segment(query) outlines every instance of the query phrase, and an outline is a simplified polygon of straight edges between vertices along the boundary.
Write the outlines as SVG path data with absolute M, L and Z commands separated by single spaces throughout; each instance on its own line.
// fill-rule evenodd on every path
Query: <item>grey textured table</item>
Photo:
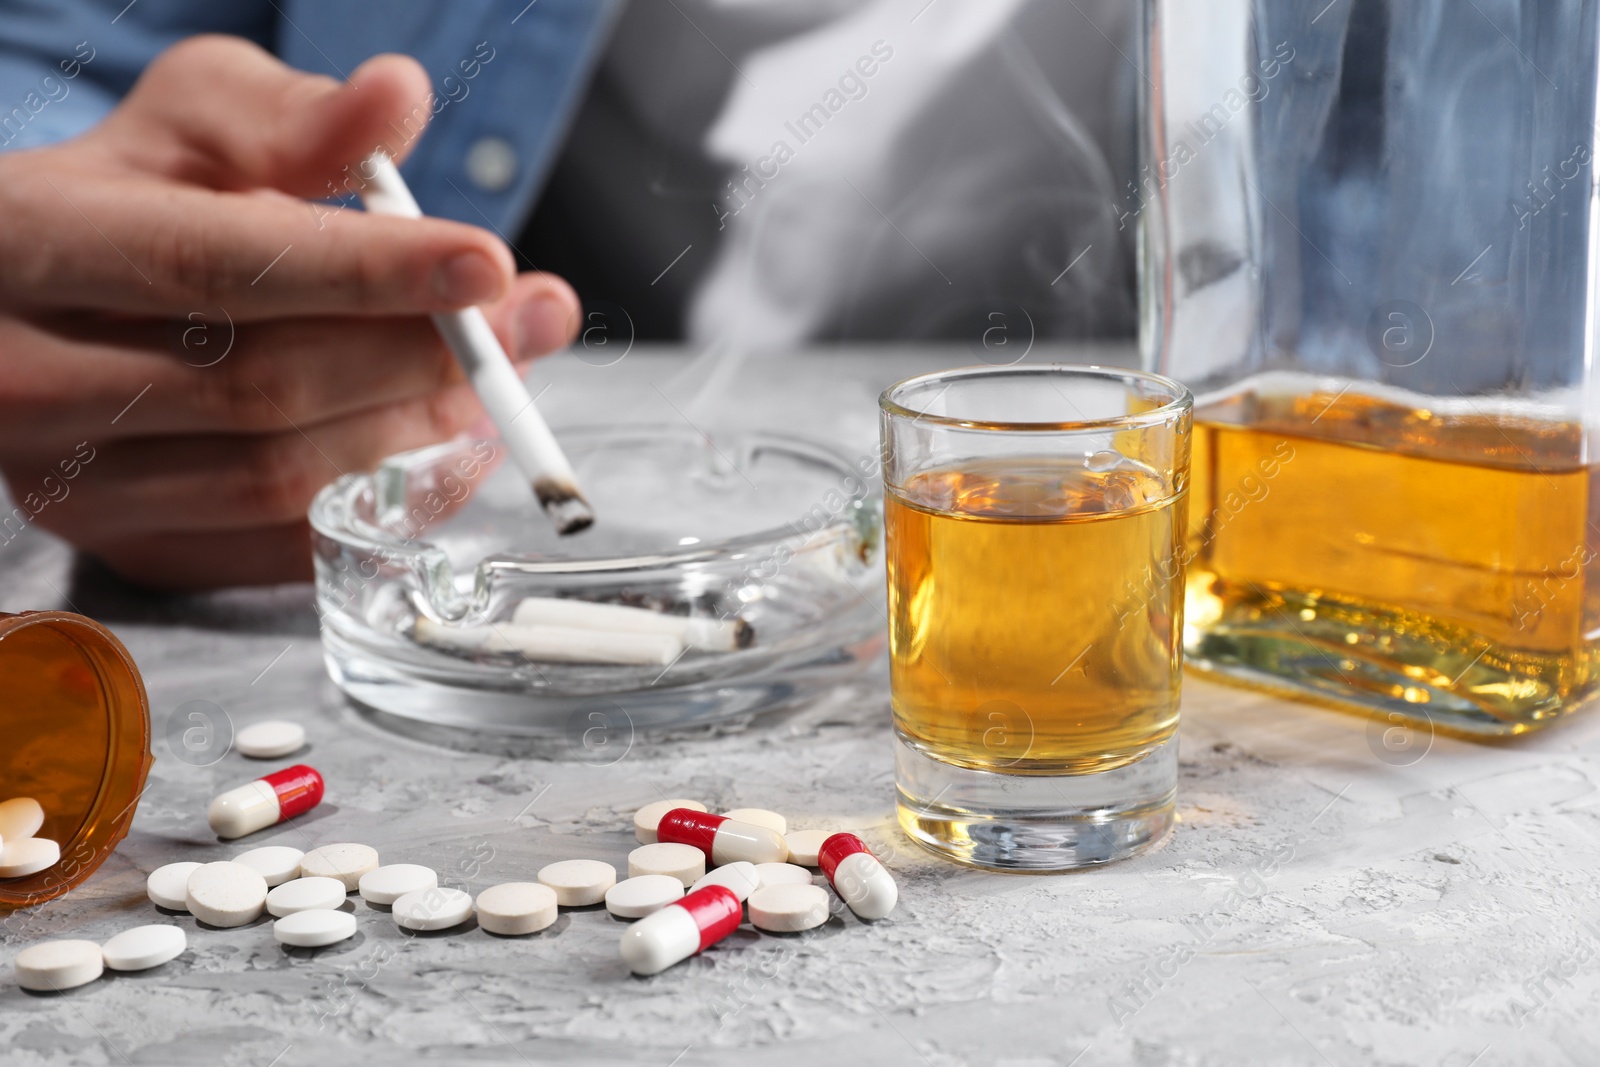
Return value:
M 731 1064 L 1415 1064 L 1450 1066 L 1600 1062 L 1600 921 L 1593 900 L 1600 818 L 1600 719 L 1585 717 L 1516 743 L 1496 746 L 1415 737 L 1403 758 L 1389 753 L 1365 721 L 1193 679 L 1185 685 L 1179 827 L 1162 847 L 1129 863 L 1067 876 L 1004 877 L 954 868 L 916 850 L 894 828 L 886 689 L 880 672 L 818 706 L 715 736 L 635 742 L 614 756 L 546 760 L 511 751 L 443 744 L 350 707 L 325 678 L 307 586 L 174 600 L 141 597 L 80 566 L 50 537 L 33 530 L 0 550 L 0 610 L 72 606 L 111 625 L 143 667 L 158 736 L 179 704 L 201 698 L 222 707 L 236 727 L 271 716 L 304 722 L 330 795 L 312 816 L 254 837 L 250 844 L 368 841 L 390 861 L 424 862 L 473 891 L 569 856 L 626 862 L 632 809 L 665 795 L 699 796 L 716 808 L 765 805 L 806 823 L 854 827 L 880 848 L 902 884 L 902 906 L 889 920 L 869 927 L 847 917 L 801 938 L 740 933 L 704 956 L 647 981 L 628 976 L 616 955 L 622 925 L 600 910 L 566 912 L 547 933 L 501 940 L 478 930 L 409 937 L 358 901 L 359 935 L 332 949 L 284 951 L 265 922 L 232 931 L 201 929 L 185 914 L 191 951 L 153 972 L 107 978 L 63 996 L 27 995 L 10 982 L 9 959 L 24 943 L 51 936 L 102 939 L 123 927 L 160 919 L 143 894 L 145 873 L 169 860 L 227 858 L 240 850 L 208 835 L 203 806 L 218 789 L 255 777 L 263 767 L 231 753 L 207 768 L 174 760 L 163 742 L 130 838 L 91 881 L 7 933 L 0 993 L 0 1059 L 7 1064 L 621 1063 L 656 1067 Z M 691 402 L 700 372 L 679 355 L 639 351 L 608 367 L 560 355 L 535 374 L 554 383 L 542 403 L 562 423 L 602 417 L 777 424 L 870 446 L 877 389 L 909 370 L 970 361 L 964 352 L 880 350 L 752 359 L 739 370 L 739 404 Z

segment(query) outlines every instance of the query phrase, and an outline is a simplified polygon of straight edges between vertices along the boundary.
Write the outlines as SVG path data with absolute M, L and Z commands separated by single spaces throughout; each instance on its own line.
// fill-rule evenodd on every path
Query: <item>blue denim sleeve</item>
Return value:
M 215 32 L 239 35 L 270 46 L 274 23 L 273 7 L 267 0 L 229 0 L 224 4 L 203 0 L 8 0 L 0 6 L 0 149 L 32 148 L 76 136 L 99 120 L 131 86 L 152 58 L 175 41 L 195 33 Z
M 622 0 L 409 0 L 405 3 L 351 0 L 0 0 L 0 149 L 41 146 L 81 133 L 109 110 L 157 54 L 184 37 L 208 31 L 253 39 L 295 67 L 342 78 L 372 55 L 396 51 L 416 58 L 428 72 L 433 88 L 395 128 L 396 147 L 411 150 L 404 170 L 425 212 L 516 233 L 538 195 L 618 13 Z
M 620 10 L 622 0 L 460 0 L 379 4 L 371 0 L 276 0 L 281 15 L 277 51 L 290 65 L 342 78 L 375 53 L 398 52 L 412 56 L 428 71 L 433 92 L 394 128 L 395 144 L 411 151 L 402 169 L 424 212 L 495 229 L 512 241 L 536 200 Z

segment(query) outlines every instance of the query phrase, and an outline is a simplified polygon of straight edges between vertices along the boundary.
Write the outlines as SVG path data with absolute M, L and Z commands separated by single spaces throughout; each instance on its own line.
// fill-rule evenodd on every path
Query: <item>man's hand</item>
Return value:
M 135 582 L 164 590 L 285 581 L 311 574 L 306 509 L 316 490 L 342 472 L 367 469 L 386 454 L 451 437 L 482 413 L 426 314 L 482 303 L 513 358 L 523 362 L 569 342 L 580 311 L 570 287 L 548 274 L 517 276 L 509 250 L 489 232 L 449 221 L 384 218 L 307 202 L 345 192 L 359 161 L 382 144 L 402 153 L 403 120 L 427 114 L 428 79 L 415 62 L 395 55 L 369 60 L 345 84 L 291 70 L 247 41 L 204 36 L 176 45 L 153 63 L 120 107 L 95 129 L 72 143 L 0 156 L 0 470 L 23 511 Z

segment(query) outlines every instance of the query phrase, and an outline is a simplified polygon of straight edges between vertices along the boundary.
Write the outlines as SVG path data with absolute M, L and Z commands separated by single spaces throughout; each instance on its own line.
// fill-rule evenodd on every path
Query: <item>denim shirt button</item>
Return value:
M 487 192 L 499 192 L 509 187 L 515 178 L 517 167 L 517 157 L 514 147 L 503 138 L 488 136 L 474 141 L 469 148 L 464 160 L 465 170 L 471 182 L 480 189 Z

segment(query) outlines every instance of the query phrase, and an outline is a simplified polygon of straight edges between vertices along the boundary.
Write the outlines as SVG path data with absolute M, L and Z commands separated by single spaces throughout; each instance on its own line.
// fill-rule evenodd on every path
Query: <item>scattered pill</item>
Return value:
M 658 842 L 657 827 L 661 818 L 667 812 L 679 808 L 702 812 L 709 810 L 705 805 L 693 800 L 681 799 L 672 799 L 650 803 L 639 809 L 634 815 L 634 824 L 636 839 L 642 844 L 650 844 Z
M 617 918 L 632 919 L 641 918 L 679 900 L 685 895 L 684 884 L 676 876 L 661 874 L 644 874 L 620 881 L 605 893 L 606 909 Z
M 211 802 L 208 813 L 209 826 L 218 836 L 228 839 L 240 837 L 294 817 L 316 807 L 323 799 L 324 785 L 321 774 L 307 765 L 295 765 L 221 794 Z
M 687 844 L 699 849 L 713 867 L 740 860 L 756 863 L 784 861 L 788 855 L 788 849 L 781 836 L 768 828 L 729 819 L 725 816 L 679 808 L 664 814 L 657 827 L 659 841 Z
M 628 872 L 630 878 L 648 875 L 668 875 L 677 879 L 683 887 L 690 885 L 706 874 L 706 857 L 699 849 L 686 844 L 659 842 L 654 844 L 643 845 L 631 851 L 628 858 Z
M 241 729 L 234 738 L 234 745 L 242 756 L 258 759 L 274 759 L 283 757 L 298 751 L 305 745 L 306 733 L 303 727 L 296 723 L 280 720 L 271 720 L 251 724 Z
M 147 879 L 147 895 L 152 902 L 161 907 L 178 911 L 187 911 L 186 889 L 189 876 L 203 864 L 197 862 L 184 861 L 167 864 L 154 870 Z
M 793 884 L 763 885 L 748 900 L 750 922 L 759 929 L 770 932 L 798 932 L 821 926 L 829 917 L 828 894 L 820 886 Z
M 436 872 L 430 868 L 415 864 L 400 863 L 381 866 L 367 872 L 360 877 L 358 885 L 359 894 L 370 904 L 392 905 L 395 900 L 408 893 L 433 888 L 439 884 Z
M 256 920 L 265 908 L 275 917 L 274 938 L 288 946 L 319 947 L 347 939 L 357 932 L 357 917 L 342 908 L 347 892 L 358 890 L 370 904 L 389 905 L 399 928 L 440 932 L 473 918 L 489 933 L 513 937 L 543 931 L 556 921 L 558 907 L 584 907 L 602 902 L 616 918 L 636 920 L 620 942 L 621 957 L 635 975 L 653 975 L 709 947 L 736 929 L 747 907 L 751 924 L 766 932 L 799 932 L 820 927 L 829 919 L 829 897 L 807 866 L 819 866 L 844 903 L 860 918 L 873 921 L 889 914 L 897 904 L 898 885 L 856 835 L 815 830 L 787 832 L 787 819 L 765 808 L 738 808 L 718 816 L 693 799 L 675 799 L 648 804 L 634 813 L 635 834 L 642 845 L 629 854 L 629 877 L 619 883 L 614 866 L 597 860 L 569 860 L 548 864 L 537 873 L 538 881 L 496 884 L 477 896 L 439 885 L 435 870 L 409 862 L 380 866 L 377 850 L 355 842 L 326 845 L 303 854 L 290 846 L 266 846 L 246 851 L 231 861 L 170 863 L 149 874 L 146 893 L 157 906 L 190 912 L 208 926 L 237 927 Z M 24 951 L 15 960 L 19 983 L 32 990 L 66 989 L 92 981 L 105 968 L 127 971 L 156 967 L 183 953 L 188 943 L 181 927 L 157 924 L 126 930 L 97 947 L 90 942 L 49 942 Z M 314 769 L 297 765 L 221 795 L 211 804 L 211 827 L 222 837 L 241 836 L 308 810 L 322 800 L 322 778 Z M 0 877 L 40 870 L 59 861 L 59 846 L 45 839 L 21 836 L 0 845 Z M 0 805 L 0 824 L 31 835 L 43 825 L 43 808 L 26 797 Z M 259 751 L 266 742 L 258 735 L 249 746 Z M 265 722 L 257 727 L 289 727 L 295 724 Z
M 28 797 L 16 797 L 0 803 L 0 841 L 18 841 L 31 837 L 41 829 L 44 821 L 44 811 L 38 801 Z
M 726 818 L 736 821 L 764 827 L 772 830 L 781 837 L 787 833 L 787 820 L 783 815 L 766 809 L 752 808 L 739 808 L 723 813 Z
M 698 890 L 638 921 L 623 934 L 620 945 L 621 957 L 633 973 L 643 976 L 653 975 L 709 947 L 729 935 L 739 926 L 742 916 L 742 905 L 735 893 L 723 886 L 712 885 Z
M 690 889 L 691 893 L 708 885 L 719 885 L 732 891 L 741 901 L 745 901 L 762 883 L 757 866 L 744 861 L 737 861 L 715 869 L 694 883 Z
M 824 830 L 797 830 L 785 834 L 785 842 L 789 850 L 789 863 L 815 868 L 818 864 L 818 852 L 822 844 L 835 832 Z
M 299 877 L 301 864 L 304 854 L 301 850 L 286 846 L 268 846 L 249 850 L 235 857 L 233 861 L 252 867 L 262 874 L 269 887 L 274 887 Z
M 189 875 L 186 888 L 186 909 L 198 919 L 213 926 L 225 928 L 241 926 L 256 920 L 262 913 L 268 893 L 265 879 L 253 868 L 233 861 L 220 861 L 203 864 Z
M 141 925 L 117 934 L 102 945 L 104 967 L 117 971 L 138 971 L 148 969 L 172 960 L 185 951 L 187 944 L 186 934 L 181 927 L 165 924 Z
M 539 870 L 536 877 L 538 882 L 555 891 L 559 905 L 566 907 L 576 907 L 592 905 L 602 902 L 606 891 L 616 884 L 616 870 L 610 864 L 593 860 L 566 860 L 547 865 Z
M 338 879 L 322 876 L 313 876 L 292 880 L 272 889 L 268 894 L 265 902 L 266 910 L 275 917 L 282 917 L 301 911 L 322 909 L 326 910 L 337 909 L 344 903 L 347 893 L 346 885 Z
M 340 880 L 348 891 L 357 891 L 361 877 L 379 866 L 379 853 L 369 846 L 355 843 L 335 843 L 314 849 L 304 855 L 301 862 L 302 877 L 330 877 Z
M 330 909 L 310 909 L 296 912 L 277 919 L 273 924 L 274 939 L 287 946 L 312 948 L 330 945 L 349 938 L 355 934 L 357 927 L 356 917 L 351 913 Z
M 859 918 L 872 921 L 887 916 L 896 906 L 898 895 L 897 885 L 892 876 L 859 838 L 852 834 L 838 833 L 829 837 L 820 850 L 819 865 L 839 896 Z
M 104 962 L 101 946 L 91 941 L 77 940 L 47 941 L 24 949 L 15 957 L 14 966 L 18 982 L 22 988 L 37 991 L 60 991 L 81 986 L 99 977 L 104 971 Z
M 762 863 L 754 866 L 761 886 L 792 884 L 812 884 L 813 873 L 806 868 L 790 863 Z
M 60 849 L 58 843 L 47 838 L 27 837 L 20 839 L 7 841 L 0 848 L 0 878 L 16 878 L 34 874 L 54 866 L 60 859 Z
M 473 900 L 470 894 L 460 890 L 438 886 L 405 894 L 395 900 L 392 906 L 392 913 L 397 924 L 406 929 L 425 931 L 447 929 L 467 921 L 473 915 Z
M 516 882 L 493 886 L 480 893 L 474 904 L 480 927 L 491 933 L 509 936 L 529 934 L 545 929 L 554 923 L 558 914 L 557 894 L 548 886 L 536 883 Z

